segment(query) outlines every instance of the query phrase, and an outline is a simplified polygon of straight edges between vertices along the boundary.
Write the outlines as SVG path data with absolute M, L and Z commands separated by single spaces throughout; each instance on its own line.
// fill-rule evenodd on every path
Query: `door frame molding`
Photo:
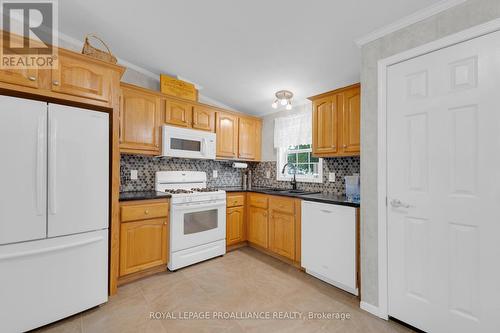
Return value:
M 377 135 L 378 139 L 377 148 L 377 172 L 378 186 L 377 190 L 378 226 L 378 307 L 361 301 L 360 307 L 365 310 L 383 319 L 388 319 L 388 259 L 387 212 L 388 208 L 387 204 L 388 200 L 387 195 L 387 181 L 388 177 L 387 172 L 387 69 L 392 65 L 448 47 L 485 35 L 495 32 L 500 30 L 500 19 L 496 19 L 485 23 L 459 32 L 415 48 L 403 52 L 378 61 L 378 102 L 377 121 L 378 131 Z

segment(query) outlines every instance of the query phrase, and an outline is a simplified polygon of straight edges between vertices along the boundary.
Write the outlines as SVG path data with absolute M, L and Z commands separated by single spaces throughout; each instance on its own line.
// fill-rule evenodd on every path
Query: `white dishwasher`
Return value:
M 358 296 L 357 279 L 357 225 L 356 208 L 345 206 L 312 202 L 302 200 L 301 240 L 302 256 L 301 262 L 307 273 L 335 286 Z

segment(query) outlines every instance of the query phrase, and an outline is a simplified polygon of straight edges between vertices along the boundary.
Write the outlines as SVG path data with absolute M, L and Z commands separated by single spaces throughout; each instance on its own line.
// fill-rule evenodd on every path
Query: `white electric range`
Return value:
M 156 179 L 155 183 L 156 191 L 170 193 L 172 197 L 170 201 L 170 254 L 168 268 L 173 271 L 214 257 L 224 255 L 226 251 L 226 191 L 208 189 L 206 182 L 207 177 L 205 172 L 193 171 L 161 171 L 156 173 Z

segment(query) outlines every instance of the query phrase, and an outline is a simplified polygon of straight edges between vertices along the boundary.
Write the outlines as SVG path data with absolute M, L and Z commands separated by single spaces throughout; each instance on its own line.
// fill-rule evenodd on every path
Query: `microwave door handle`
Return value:
M 202 155 L 206 156 L 206 140 L 204 137 L 201 142 L 201 151 Z

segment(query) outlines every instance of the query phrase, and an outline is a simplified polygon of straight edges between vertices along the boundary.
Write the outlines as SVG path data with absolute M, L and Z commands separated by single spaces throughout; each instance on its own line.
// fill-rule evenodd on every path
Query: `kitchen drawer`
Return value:
M 159 218 L 163 217 L 167 217 L 169 212 L 169 206 L 167 202 L 159 202 L 157 203 L 140 204 L 122 205 L 121 208 L 121 222 L 133 221 L 147 219 Z
M 278 211 L 285 213 L 294 214 L 295 212 L 295 206 L 294 199 L 287 198 L 281 197 L 276 197 L 274 196 L 270 198 L 270 203 L 269 203 L 271 210 Z
M 252 194 L 254 193 L 250 194 L 249 195 L 249 202 L 250 206 L 260 208 L 267 209 L 268 207 L 268 198 L 266 195 L 256 194 Z
M 227 201 L 227 207 L 232 207 L 243 206 L 245 203 L 245 194 L 229 194 L 228 193 L 226 203 Z

